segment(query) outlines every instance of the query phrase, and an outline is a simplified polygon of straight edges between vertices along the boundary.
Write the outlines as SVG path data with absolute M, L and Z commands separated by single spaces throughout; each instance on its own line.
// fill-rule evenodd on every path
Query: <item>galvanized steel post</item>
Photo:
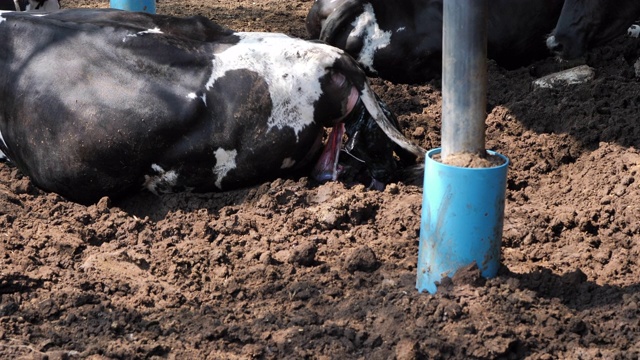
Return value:
M 442 84 L 442 158 L 445 159 L 450 154 L 467 152 L 485 156 L 485 131 L 487 80 L 487 16 L 488 0 L 444 0 L 443 5 L 443 61 Z

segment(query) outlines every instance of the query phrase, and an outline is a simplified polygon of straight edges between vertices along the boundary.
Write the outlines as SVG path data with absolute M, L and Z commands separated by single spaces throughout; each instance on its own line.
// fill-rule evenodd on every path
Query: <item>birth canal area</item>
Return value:
M 104 198 L 88 207 L 40 190 L 10 164 L 0 162 L 0 359 L 622 359 L 640 358 L 640 75 L 633 66 L 640 55 L 640 40 L 623 36 L 575 61 L 562 63 L 551 57 L 516 70 L 506 70 L 489 61 L 486 146 L 510 157 L 502 248 L 502 265 L 496 278 L 485 280 L 471 267 L 444 282 L 436 294 L 418 293 L 415 286 L 423 186 L 410 181 L 388 184 L 383 191 L 367 190 L 366 185 L 344 182 L 317 184 L 305 176 L 281 179 L 240 190 L 219 193 L 154 195 L 144 192 L 121 199 Z M 238 31 L 279 32 L 306 39 L 305 18 L 314 1 L 292 0 L 158 0 L 157 13 L 178 16 L 200 15 Z M 427 150 L 440 146 L 442 96 L 440 80 L 414 85 L 396 85 L 373 77 L 372 86 L 398 118 L 404 135 Z M 594 68 L 595 78 L 585 83 L 538 89 L 531 84 L 536 78 L 584 64 Z M 62 7 L 108 8 L 107 0 L 63 0 Z

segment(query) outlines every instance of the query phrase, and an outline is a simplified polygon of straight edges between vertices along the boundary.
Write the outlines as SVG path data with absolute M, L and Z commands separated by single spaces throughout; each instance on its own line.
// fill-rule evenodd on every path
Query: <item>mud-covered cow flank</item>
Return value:
M 236 32 L 217 25 L 202 17 L 182 18 L 112 10 L 69 9 L 37 17 L 22 13 L 0 13 L 0 97 L 5 100 L 0 105 L 0 150 L 39 186 L 81 202 L 90 202 L 106 195 L 114 196 L 143 187 L 157 193 L 186 190 L 199 191 L 226 190 L 246 186 L 287 174 L 310 164 L 318 156 L 325 127 L 334 127 L 367 107 L 366 120 L 357 122 L 364 131 L 377 131 L 390 135 L 382 140 L 381 148 L 388 149 L 367 164 L 387 181 L 397 168 L 394 158 L 398 153 L 414 158 L 421 150 L 408 142 L 383 113 L 363 73 L 353 59 L 338 49 L 324 44 L 296 39 L 281 34 Z M 355 144 L 362 149 L 371 148 L 371 144 Z M 364 126 L 374 122 L 380 126 Z

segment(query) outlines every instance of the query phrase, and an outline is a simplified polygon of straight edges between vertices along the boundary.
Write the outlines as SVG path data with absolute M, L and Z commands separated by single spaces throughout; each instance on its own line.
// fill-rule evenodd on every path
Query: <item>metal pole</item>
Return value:
M 487 0 L 444 0 L 443 7 L 443 56 L 442 95 L 443 99 L 442 120 L 442 159 L 445 160 L 448 155 L 465 152 L 485 156 L 485 127 L 487 83 Z

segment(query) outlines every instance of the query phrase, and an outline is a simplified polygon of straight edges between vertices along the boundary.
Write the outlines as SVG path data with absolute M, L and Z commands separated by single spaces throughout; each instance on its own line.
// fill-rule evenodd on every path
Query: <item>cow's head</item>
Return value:
M 625 31 L 640 14 L 640 1 L 634 0 L 620 0 L 616 1 L 606 0 L 565 0 L 561 14 L 555 29 L 547 39 L 547 46 L 558 55 L 565 59 L 572 59 L 584 55 L 588 49 L 604 44 L 612 39 L 625 33 Z
M 334 64 L 323 80 L 323 94 L 318 103 L 325 109 L 335 109 L 333 116 L 327 117 L 333 121 L 322 125 L 334 127 L 313 175 L 318 181 L 335 180 L 340 172 L 338 165 L 338 154 L 342 150 L 361 163 L 367 170 L 372 180 L 372 185 L 377 188 L 390 181 L 398 179 L 398 170 L 403 167 L 415 164 L 416 159 L 424 155 L 424 150 L 408 141 L 399 131 L 399 125 L 394 115 L 371 89 L 365 74 L 358 66 L 354 59 L 344 53 Z M 343 147 L 342 138 L 346 131 L 348 140 Z

